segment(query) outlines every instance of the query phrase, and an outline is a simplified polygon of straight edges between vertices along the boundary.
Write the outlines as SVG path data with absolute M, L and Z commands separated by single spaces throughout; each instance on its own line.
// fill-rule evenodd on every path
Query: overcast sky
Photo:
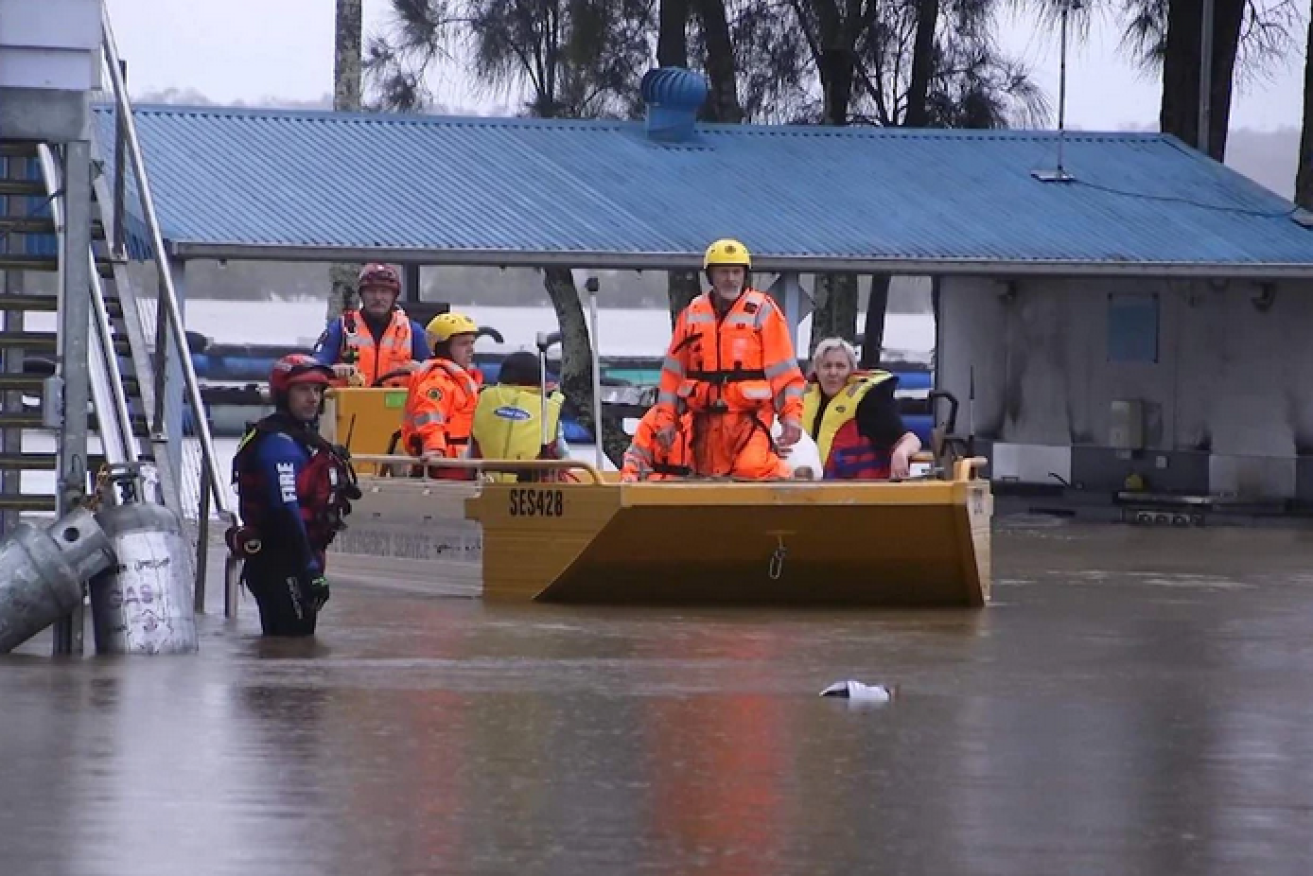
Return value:
M 331 92 L 334 0 L 225 0 L 219 4 L 177 0 L 107 0 L 120 50 L 128 62 L 133 93 L 191 88 L 216 101 L 313 100 Z M 1074 44 L 1068 60 L 1068 124 L 1074 127 L 1107 130 L 1155 127 L 1161 89 L 1153 78 L 1140 74 L 1118 51 L 1119 32 L 1108 23 L 1096 23 L 1085 45 Z M 1301 125 L 1304 33 L 1297 34 L 1301 52 L 1273 71 L 1270 80 L 1243 87 L 1233 103 L 1232 127 L 1268 130 Z M 1002 37 L 1008 50 L 1030 63 L 1056 111 L 1059 63 L 1056 36 L 1037 30 L 1031 22 L 1019 16 L 1009 20 Z M 496 100 L 469 93 L 467 83 L 449 80 L 440 84 L 439 99 L 445 104 L 496 113 Z M 386 23 L 388 0 L 365 0 L 366 34 L 376 31 Z

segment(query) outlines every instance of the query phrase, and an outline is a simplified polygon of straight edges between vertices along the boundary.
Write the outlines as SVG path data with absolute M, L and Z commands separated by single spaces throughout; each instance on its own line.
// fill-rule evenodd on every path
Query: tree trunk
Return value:
M 336 0 L 334 90 L 334 110 L 339 111 L 357 111 L 361 108 L 362 80 L 362 0 Z M 355 281 L 359 266 L 348 262 L 331 265 L 329 272 L 331 287 L 327 303 L 326 320 L 330 321 L 350 306 L 355 290 Z
M 1220 163 L 1224 160 L 1229 130 L 1229 120 L 1232 102 L 1234 74 L 1242 25 L 1245 14 L 1245 0 L 1216 0 L 1216 10 L 1213 43 L 1212 75 L 1210 89 L 1209 155 Z
M 736 123 L 743 121 L 744 114 L 737 95 L 737 76 L 729 27 L 723 0 L 694 0 L 703 26 L 707 54 L 706 69 L 711 91 L 704 116 L 709 121 Z
M 928 98 L 930 81 L 934 73 L 936 44 L 935 37 L 940 10 L 939 0 L 919 0 L 917 28 L 914 43 L 906 110 L 903 122 L 904 127 L 926 127 L 929 121 Z
M 1169 6 L 1163 65 L 1163 86 L 1159 128 L 1194 146 L 1199 146 L 1199 80 L 1201 69 L 1202 8 L 1199 0 L 1172 0 Z M 1211 59 L 1210 114 L 1208 154 L 1219 162 L 1224 159 L 1228 131 L 1234 70 L 1246 0 L 1215 0 Z
M 1304 91 L 1303 124 L 1300 145 L 1295 192 L 1295 202 L 1303 208 L 1313 210 L 1313 16 L 1311 16 L 1306 45 L 1306 61 Z
M 618 468 L 630 441 L 620 429 L 605 426 L 600 432 L 593 418 L 593 393 L 591 369 L 592 346 L 583 307 L 570 270 L 566 268 L 550 268 L 544 270 L 544 285 L 554 308 L 560 329 L 562 350 L 560 375 L 560 389 L 566 397 L 578 422 L 596 436 L 601 434 L 603 451 Z
M 878 367 L 881 361 L 881 357 L 889 291 L 891 276 L 886 274 L 872 275 L 870 292 L 864 324 L 864 336 L 860 364 L 863 369 L 872 369 Z
M 821 57 L 817 59 L 822 86 L 823 110 L 821 124 L 842 126 L 847 124 L 848 120 L 854 71 L 854 53 L 846 46 L 830 46 L 822 51 Z
M 687 25 L 689 13 L 688 0 L 661 0 L 659 11 L 659 27 L 657 51 L 657 62 L 660 67 L 688 67 L 687 36 Z
M 1164 51 L 1160 116 L 1160 128 L 1162 132 L 1172 134 L 1191 146 L 1198 143 L 1198 80 L 1200 68 L 1201 10 L 1199 0 L 1172 0 L 1169 5 Z
M 857 274 L 818 274 L 815 279 L 815 305 L 813 310 L 809 351 L 814 349 L 821 340 L 830 337 L 840 337 L 851 342 L 855 340 L 857 307 Z M 803 358 L 799 350 L 799 358 Z
M 701 286 L 698 273 L 694 271 L 669 271 L 668 276 L 668 297 L 672 328 L 676 319 L 681 311 L 696 297 L 701 293 Z

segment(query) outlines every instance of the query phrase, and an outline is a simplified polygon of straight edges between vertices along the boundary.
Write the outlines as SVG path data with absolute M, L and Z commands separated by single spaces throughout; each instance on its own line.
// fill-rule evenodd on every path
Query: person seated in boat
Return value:
M 265 636 L 313 636 L 318 618 L 331 593 L 325 576 L 327 549 L 351 512 L 351 501 L 361 496 L 350 461 L 343 449 L 329 444 L 315 429 L 333 372 L 306 354 L 297 353 L 280 358 L 273 367 L 269 384 L 276 412 L 247 428 L 233 460 L 233 477 L 237 490 L 242 525 L 225 532 L 228 548 L 243 562 L 242 581 L 256 599 Z
M 334 385 L 371 386 L 379 384 L 390 386 L 405 386 L 412 371 L 430 357 L 423 328 L 397 304 L 401 289 L 400 274 L 390 265 L 373 263 L 364 266 L 357 279 L 357 291 L 361 305 L 359 309 L 348 309 L 329 323 L 317 342 L 312 354 L 320 363 L 333 368 Z
M 659 481 L 686 477 L 691 473 L 687 463 L 689 423 L 688 415 L 681 418 L 675 439 L 668 448 L 656 440 L 658 413 L 655 407 L 648 410 L 639 422 L 629 446 L 624 455 L 619 481 L 626 483 Z
M 401 445 L 408 454 L 417 457 L 432 455 L 459 459 L 465 454 L 470 438 L 475 410 L 483 377 L 474 366 L 474 349 L 478 328 L 472 319 L 460 313 L 448 312 L 435 316 L 424 330 L 434 355 L 410 376 L 400 435 Z M 467 470 L 430 466 L 431 476 L 461 480 L 470 479 Z
M 692 416 L 688 463 L 695 475 L 761 480 L 791 477 L 791 470 L 777 451 L 791 447 L 801 436 L 805 381 L 795 359 L 792 339 L 783 315 L 769 296 L 750 287 L 751 254 L 740 240 L 724 239 L 711 243 L 704 256 L 704 271 L 713 289 L 695 298 L 678 316 L 661 374 L 655 415 L 656 439 L 668 452 L 677 440 L 680 415 L 686 411 Z M 773 440 L 770 431 L 777 416 L 782 427 L 779 439 Z
M 562 419 L 564 396 L 552 386 L 544 388 L 539 359 L 533 353 L 521 351 L 510 354 L 502 363 L 497 384 L 481 390 L 474 413 L 469 451 L 470 458 L 509 460 L 570 459 L 569 448 L 565 440 Z M 522 472 L 518 474 L 490 472 L 485 475 L 494 481 L 521 482 L 562 479 L 559 473 Z
M 909 476 L 911 457 L 921 449 L 920 439 L 904 426 L 895 393 L 898 381 L 896 376 L 882 370 L 860 371 L 854 347 L 842 338 L 827 338 L 817 345 L 810 368 L 810 379 L 804 399 L 803 425 L 817 443 L 826 479 L 901 479 Z

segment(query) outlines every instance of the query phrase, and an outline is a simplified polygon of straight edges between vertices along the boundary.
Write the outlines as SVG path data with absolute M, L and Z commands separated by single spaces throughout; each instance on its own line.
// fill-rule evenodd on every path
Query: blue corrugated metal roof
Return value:
M 1074 182 L 1039 182 L 1031 172 L 1055 167 L 1057 139 L 1053 132 L 939 131 L 863 128 L 700 126 L 695 142 L 670 147 L 647 140 L 642 122 L 467 118 L 214 108 L 142 107 L 135 112 L 165 233 L 181 255 L 249 255 L 271 247 L 380 251 L 385 257 L 510 263 L 573 259 L 582 266 L 691 264 L 711 239 L 730 235 L 744 240 L 766 267 L 944 265 L 950 268 L 1096 267 L 1271 268 L 1313 273 L 1313 232 L 1292 220 L 1294 205 L 1163 134 L 1068 132 L 1064 163 Z M 112 145 L 113 111 L 97 109 L 98 141 Z

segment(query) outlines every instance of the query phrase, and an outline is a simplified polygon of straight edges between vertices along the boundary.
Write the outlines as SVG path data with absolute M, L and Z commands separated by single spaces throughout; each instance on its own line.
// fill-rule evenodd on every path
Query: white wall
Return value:
M 1313 443 L 1313 283 L 1281 283 L 1270 308 L 1262 312 L 1251 302 L 1261 289 L 1254 283 L 1161 280 L 1025 279 L 1011 284 L 978 278 L 944 278 L 941 283 L 938 359 L 940 384 L 967 405 L 971 369 L 975 375 L 974 423 L 976 435 L 1017 444 L 1108 446 L 1111 402 L 1116 399 L 1141 399 L 1146 407 L 1146 448 L 1168 450 L 1212 449 L 1213 491 L 1285 496 L 1293 490 L 1297 435 Z M 1159 361 L 1155 364 L 1126 364 L 1107 361 L 1108 292 L 1157 292 L 1160 297 Z

